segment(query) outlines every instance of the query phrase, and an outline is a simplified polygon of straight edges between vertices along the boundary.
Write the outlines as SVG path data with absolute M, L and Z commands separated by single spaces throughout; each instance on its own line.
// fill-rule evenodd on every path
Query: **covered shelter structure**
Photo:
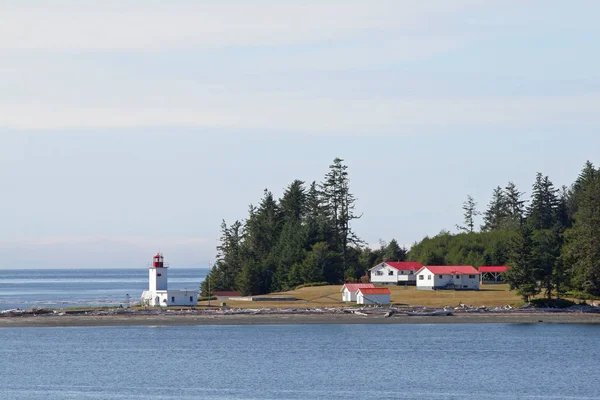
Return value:
M 508 270 L 509 266 L 480 266 L 478 269 L 480 273 L 480 284 L 500 284 L 505 283 L 502 274 Z

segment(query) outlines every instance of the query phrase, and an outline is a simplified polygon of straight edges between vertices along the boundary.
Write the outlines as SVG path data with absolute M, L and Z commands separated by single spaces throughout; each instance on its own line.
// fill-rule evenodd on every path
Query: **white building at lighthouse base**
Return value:
M 159 306 L 163 307 L 172 306 L 193 306 L 197 305 L 198 297 L 198 290 L 176 290 L 168 289 L 168 266 L 165 266 L 162 254 L 158 253 L 153 259 L 152 265 L 149 269 L 149 286 L 148 290 L 144 291 L 141 296 L 141 304 L 149 306 Z

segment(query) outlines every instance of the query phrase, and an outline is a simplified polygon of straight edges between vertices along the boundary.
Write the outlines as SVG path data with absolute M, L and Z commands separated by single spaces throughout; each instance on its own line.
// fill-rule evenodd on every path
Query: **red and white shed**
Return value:
M 341 290 L 342 294 L 342 301 L 347 302 L 356 302 L 356 294 L 359 289 L 364 288 L 375 288 L 375 285 L 372 283 L 347 283 L 343 285 Z
M 359 288 L 356 294 L 356 298 L 357 304 L 391 304 L 391 291 L 387 288 Z

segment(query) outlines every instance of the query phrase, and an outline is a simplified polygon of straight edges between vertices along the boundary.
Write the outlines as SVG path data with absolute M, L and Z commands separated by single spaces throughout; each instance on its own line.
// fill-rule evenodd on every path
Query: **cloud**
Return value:
M 281 130 L 312 133 L 365 135 L 398 133 L 401 128 L 434 128 L 454 126 L 471 127 L 503 127 L 560 124 L 600 123 L 600 95 L 541 97 L 477 97 L 416 98 L 412 99 L 390 98 L 377 99 L 312 97 L 293 93 L 258 93 L 252 94 L 220 95 L 182 99 L 165 108 L 159 104 L 143 106 L 132 104 L 121 107 L 82 107 L 75 105 L 56 105 L 49 107 L 11 105 L 3 107 L 3 112 L 0 116 L 0 127 L 27 130 L 84 129 L 123 129 L 162 126 L 186 128 L 209 128 Z
M 273 0 L 262 0 L 250 2 L 229 0 L 205 2 L 179 1 L 160 2 L 146 1 L 71 1 L 21 2 L 1 5 L 0 50 L 88 51 L 157 51 L 168 49 L 218 48 L 232 46 L 267 46 L 351 38 L 365 31 L 390 28 L 421 29 L 426 18 L 441 19 L 468 6 L 476 6 L 480 1 L 436 1 L 434 6 L 415 0 L 399 2 L 391 0 L 368 2 L 355 0 L 311 1 L 294 2 Z

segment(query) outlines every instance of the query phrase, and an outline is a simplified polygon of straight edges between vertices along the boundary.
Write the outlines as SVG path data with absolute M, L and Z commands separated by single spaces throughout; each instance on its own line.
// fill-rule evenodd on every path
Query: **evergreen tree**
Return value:
M 347 166 L 343 164 L 343 160 L 339 158 L 335 158 L 321 186 L 322 205 L 324 205 L 331 228 L 331 249 L 341 254 L 342 272 L 340 279 L 343 277 L 343 273 L 348 267 L 348 246 L 352 244 L 359 244 L 360 240 L 352 230 L 350 224 L 352 220 L 360 218 L 354 214 L 356 198 L 349 192 L 349 179 L 347 170 Z
M 536 269 L 534 263 L 534 246 L 533 242 L 532 231 L 529 227 L 525 225 L 520 229 L 518 235 L 512 240 L 512 247 L 511 266 L 506 273 L 506 279 L 512 291 L 517 289 L 517 293 L 523 297 L 524 301 L 528 302 L 530 298 L 538 294 L 539 290 L 536 279 Z
M 548 177 L 538 173 L 532 189 L 532 195 L 531 202 L 528 209 L 527 222 L 532 230 L 550 229 L 554 226 L 558 204 L 558 198 L 557 193 L 558 191 Z
M 502 229 L 505 225 L 508 215 L 509 217 L 508 200 L 502 188 L 498 186 L 493 193 L 492 199 L 489 204 L 487 209 L 484 213 L 484 224 L 481 229 L 484 231 L 490 231 Z
M 586 179 L 581 181 L 580 185 L 577 189 L 577 204 L 573 227 L 566 231 L 565 260 L 572 266 L 571 273 L 573 277 L 573 283 L 576 288 L 584 293 L 595 296 L 600 296 L 600 171 L 592 172 L 588 170 L 589 166 L 587 164 L 582 174 L 587 174 Z
M 462 208 L 464 211 L 464 226 L 456 225 L 459 230 L 469 233 L 474 233 L 475 222 L 474 218 L 478 215 L 480 215 L 480 212 L 476 210 L 477 204 L 471 195 L 467 195 L 467 199 L 463 204 Z
M 524 219 L 525 208 L 524 205 L 525 201 L 520 199 L 523 195 L 523 193 L 519 191 L 516 186 L 513 182 L 509 182 L 505 189 L 505 197 L 507 204 L 507 219 L 505 225 L 507 230 L 516 230 L 520 228 L 523 223 Z
M 392 239 L 387 245 L 385 251 L 384 259 L 388 261 L 405 261 L 407 257 L 407 252 L 406 248 L 400 247 L 395 239 Z
M 335 259 L 326 242 L 319 242 L 312 246 L 311 250 L 307 255 L 301 266 L 300 274 L 303 283 L 308 283 L 321 282 L 325 280 L 329 282 L 334 282 L 335 277 L 338 275 L 335 270 Z

